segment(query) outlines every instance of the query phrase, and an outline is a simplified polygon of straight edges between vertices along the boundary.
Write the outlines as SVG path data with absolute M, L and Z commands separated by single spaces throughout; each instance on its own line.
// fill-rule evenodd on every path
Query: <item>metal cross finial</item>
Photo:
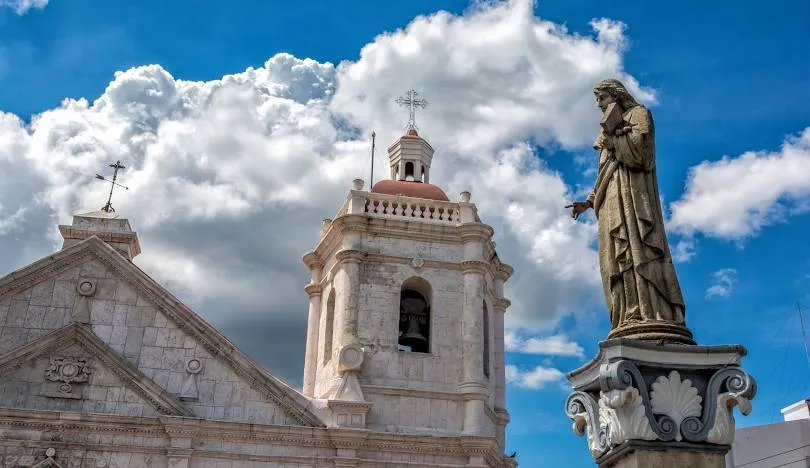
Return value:
M 428 100 L 417 98 L 418 94 L 415 90 L 412 89 L 407 92 L 407 97 L 400 97 L 395 100 L 395 102 L 403 106 L 407 106 L 409 109 L 409 120 L 407 126 L 408 129 L 416 129 L 417 127 L 415 121 L 415 108 L 420 107 L 425 108 L 428 104 Z
M 111 164 L 108 166 L 114 168 L 114 172 L 111 180 L 97 173 L 95 178 L 101 180 L 111 183 L 111 186 L 107 202 L 100 210 L 108 213 L 115 212 L 111 204 L 111 200 L 114 188 L 118 186 L 128 190 L 128 187 L 125 186 L 116 182 L 117 176 L 118 171 L 125 168 L 125 166 L 121 164 L 119 159 L 115 164 Z

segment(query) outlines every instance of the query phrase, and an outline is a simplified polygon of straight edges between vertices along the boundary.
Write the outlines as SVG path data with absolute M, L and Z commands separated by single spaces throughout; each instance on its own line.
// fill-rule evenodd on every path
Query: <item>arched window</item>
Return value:
M 405 165 L 405 180 L 409 180 L 413 181 L 415 176 L 414 173 L 414 166 L 413 162 L 406 162 Z
M 325 331 L 323 351 L 323 359 L 322 357 L 323 365 L 327 363 L 331 357 L 332 353 L 333 331 L 335 303 L 335 292 L 332 288 L 327 301 L 326 312 L 324 316 L 325 324 Z
M 483 310 L 482 324 L 483 334 L 483 373 L 486 378 L 489 378 L 490 374 L 490 350 L 489 327 L 489 316 L 486 301 L 484 301 L 482 310 Z
M 399 331 L 399 350 L 424 353 L 430 353 L 430 304 L 432 293 L 430 285 L 424 280 L 420 278 L 412 278 L 403 283 L 400 298 Z

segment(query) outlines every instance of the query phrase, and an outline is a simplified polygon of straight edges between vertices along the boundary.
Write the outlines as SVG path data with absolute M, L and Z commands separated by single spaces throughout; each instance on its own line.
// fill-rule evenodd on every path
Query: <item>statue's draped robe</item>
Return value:
M 655 320 L 684 324 L 684 302 L 672 262 L 665 233 L 655 168 L 654 124 L 649 110 L 638 104 L 623 113 L 624 125 L 632 127 L 632 132 L 621 136 L 608 136 L 603 129 L 593 146 L 600 152 L 598 175 L 593 192 L 589 198 L 597 216 L 600 267 L 604 292 L 612 323 L 612 330 L 634 323 Z M 609 149 L 605 143 L 609 137 L 613 141 L 614 149 Z

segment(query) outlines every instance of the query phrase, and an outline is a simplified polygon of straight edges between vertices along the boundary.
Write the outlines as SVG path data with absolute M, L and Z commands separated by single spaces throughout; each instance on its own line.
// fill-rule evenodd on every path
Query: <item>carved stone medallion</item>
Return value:
M 92 373 L 92 369 L 88 363 L 88 359 L 72 357 L 51 357 L 49 366 L 45 372 L 45 378 L 50 381 L 55 382 L 61 382 L 58 388 L 59 392 L 67 394 L 71 393 L 75 384 L 86 383 Z

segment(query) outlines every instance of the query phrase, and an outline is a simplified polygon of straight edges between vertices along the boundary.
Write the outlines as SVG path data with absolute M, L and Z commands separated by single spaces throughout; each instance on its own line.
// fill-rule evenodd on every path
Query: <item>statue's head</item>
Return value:
M 614 102 L 618 103 L 625 110 L 635 106 L 639 105 L 621 82 L 615 79 L 607 79 L 599 82 L 594 88 L 594 92 L 598 106 L 604 111 L 608 105 Z

